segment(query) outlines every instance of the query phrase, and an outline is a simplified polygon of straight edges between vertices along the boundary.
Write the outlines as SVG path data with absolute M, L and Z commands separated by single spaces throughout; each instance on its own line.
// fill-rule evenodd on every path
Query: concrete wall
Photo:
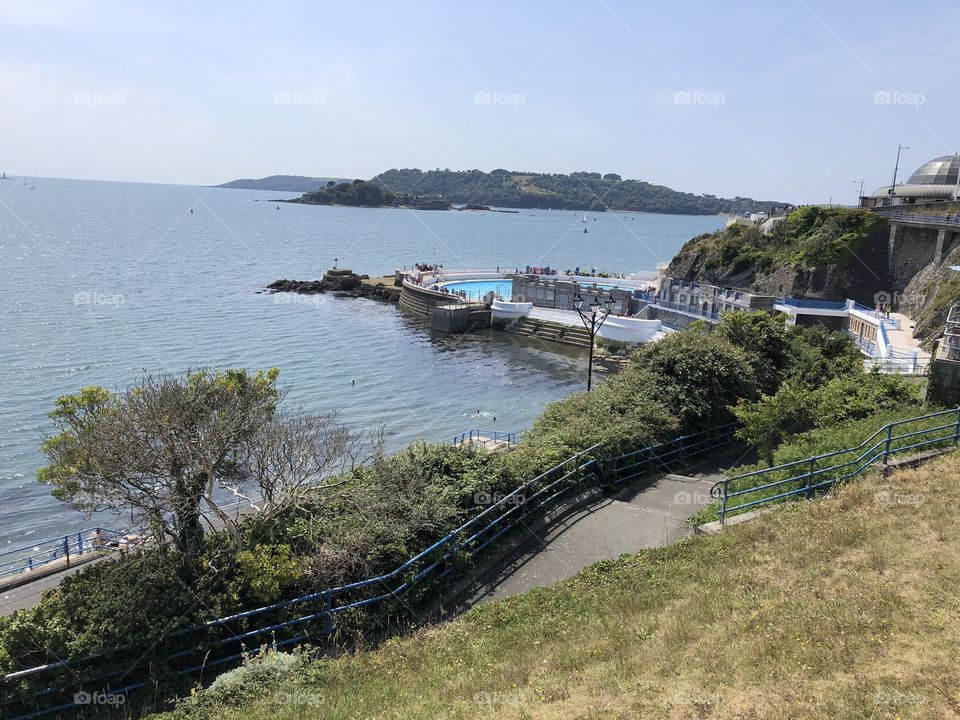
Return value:
M 954 406 L 960 404 L 960 362 L 936 359 L 931 362 L 928 386 L 928 400 L 947 406 Z
M 434 307 L 441 305 L 447 305 L 451 303 L 451 295 L 438 292 L 419 287 L 405 280 L 400 294 L 399 305 L 406 310 L 424 318 L 430 318 Z

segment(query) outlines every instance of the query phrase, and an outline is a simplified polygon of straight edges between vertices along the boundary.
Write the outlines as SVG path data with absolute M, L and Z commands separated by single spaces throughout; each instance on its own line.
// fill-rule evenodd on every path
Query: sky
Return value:
M 620 2 L 613 0 L 460 3 L 407 0 L 240 2 L 173 0 L 0 0 L 0 170 L 15 175 L 204 185 L 275 174 L 369 178 L 388 167 L 614 173 L 691 192 L 797 202 L 855 203 L 861 177 L 868 192 L 891 181 L 898 145 L 902 143 L 901 180 L 926 160 L 960 150 L 960 99 L 955 78 L 960 56 L 960 3 L 848 2 Z

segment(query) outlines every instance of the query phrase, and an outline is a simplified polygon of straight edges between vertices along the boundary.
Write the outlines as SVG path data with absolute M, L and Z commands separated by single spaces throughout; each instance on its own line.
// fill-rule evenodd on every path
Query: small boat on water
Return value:
M 585 223 L 587 222 L 587 212 L 585 212 L 582 219 L 582 222 Z

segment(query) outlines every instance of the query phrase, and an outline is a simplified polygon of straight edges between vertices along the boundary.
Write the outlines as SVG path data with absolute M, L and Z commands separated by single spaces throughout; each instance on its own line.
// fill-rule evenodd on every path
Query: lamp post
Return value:
M 898 143 L 898 149 L 895 167 L 893 177 L 893 182 L 891 186 L 890 190 L 888 194 L 892 196 L 896 194 L 895 188 L 898 171 L 900 154 L 903 149 L 910 149 L 910 146 L 903 146 Z
M 857 206 L 861 206 L 863 194 L 863 189 L 864 179 L 858 180 L 852 180 L 851 183 L 859 183 L 859 190 Z
M 589 312 L 585 312 L 582 308 L 584 301 L 578 290 L 573 299 L 574 307 L 590 337 L 587 389 L 588 393 L 592 387 L 592 376 L 594 341 L 597 333 L 611 312 L 615 301 L 611 294 L 603 303 L 604 307 L 601 309 L 599 298 L 595 296 L 588 306 Z

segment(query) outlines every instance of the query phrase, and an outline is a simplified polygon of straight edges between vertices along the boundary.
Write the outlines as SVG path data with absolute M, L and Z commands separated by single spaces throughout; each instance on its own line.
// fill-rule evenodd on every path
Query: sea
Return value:
M 622 213 L 588 213 L 554 210 L 522 210 L 516 213 L 324 207 L 273 202 L 296 194 L 188 186 L 38 178 L 11 178 L 0 185 L 0 552 L 93 526 L 124 528 L 124 517 L 87 517 L 51 496 L 49 487 L 37 482 L 35 473 L 45 462 L 39 446 L 55 429 L 48 416 L 57 397 L 92 384 L 120 391 L 146 373 L 177 373 L 196 368 L 280 368 L 286 408 L 337 412 L 341 421 L 359 431 L 384 426 L 389 450 L 421 439 L 443 443 L 470 429 L 523 431 L 548 403 L 585 388 L 586 358 L 581 352 L 491 331 L 463 336 L 441 336 L 391 303 L 329 296 L 274 296 L 263 288 L 276 279 L 318 279 L 333 265 L 375 276 L 420 263 L 441 263 L 446 268 L 592 267 L 619 273 L 652 270 L 672 257 L 687 239 L 723 226 L 723 217 Z

